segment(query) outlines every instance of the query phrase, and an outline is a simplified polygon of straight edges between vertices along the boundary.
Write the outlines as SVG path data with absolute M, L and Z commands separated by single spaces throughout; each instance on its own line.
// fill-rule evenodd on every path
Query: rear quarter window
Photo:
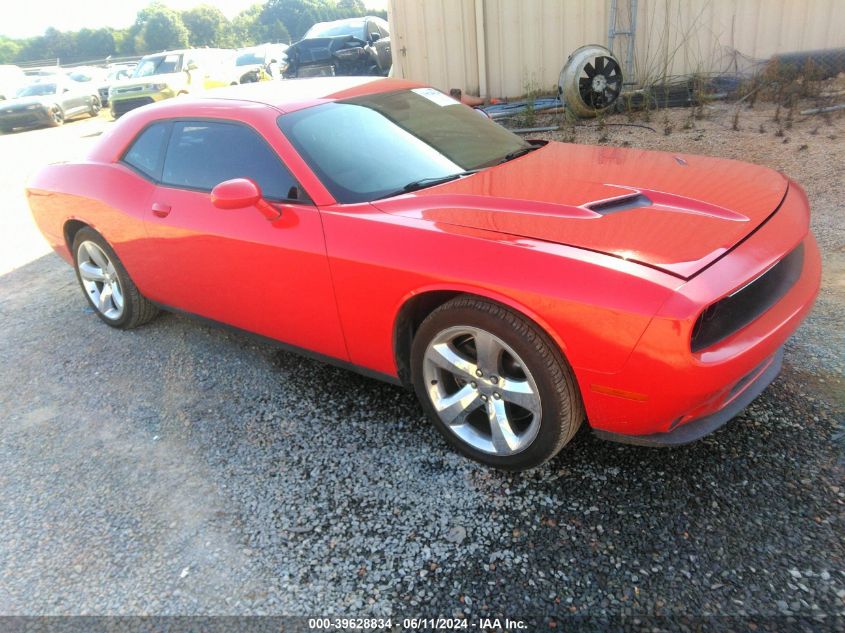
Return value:
M 141 132 L 124 155 L 123 162 L 151 179 L 156 180 L 159 170 L 162 152 L 169 128 L 169 123 L 161 122 L 150 125 Z

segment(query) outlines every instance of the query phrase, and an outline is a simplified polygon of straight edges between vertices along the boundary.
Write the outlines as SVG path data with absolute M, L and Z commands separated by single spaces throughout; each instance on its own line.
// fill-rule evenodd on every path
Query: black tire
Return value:
M 57 105 L 52 105 L 50 112 L 50 121 L 48 122 L 48 126 L 53 127 L 58 127 L 62 125 L 65 121 L 64 113 L 62 109 Z
M 77 279 L 84 296 L 99 318 L 110 326 L 118 329 L 129 330 L 151 321 L 159 312 L 158 308 L 141 294 L 112 248 L 101 235 L 89 227 L 84 227 L 77 232 L 73 241 L 72 251 Z M 80 250 L 85 242 L 93 242 L 103 251 L 113 265 L 123 296 L 123 311 L 118 318 L 110 318 L 100 310 L 84 285 L 79 266 Z
M 101 104 L 98 96 L 92 96 L 92 100 L 90 106 L 89 113 L 92 118 L 94 118 L 98 116 L 100 112 L 101 108 Z
M 468 457 L 485 464 L 506 470 L 519 471 L 536 467 L 554 457 L 576 433 L 584 417 L 582 400 L 572 371 L 559 349 L 541 329 L 525 317 L 500 304 L 468 295 L 462 295 L 447 302 L 435 310 L 423 321 L 414 338 L 411 355 L 411 376 L 415 391 L 426 413 L 449 444 Z M 444 332 L 454 327 L 471 327 L 494 335 L 512 349 L 532 375 L 538 391 L 541 405 L 539 428 L 535 436 L 526 447 L 512 455 L 495 455 L 477 449 L 459 437 L 441 420 L 429 395 L 424 372 L 425 355 L 430 343 Z

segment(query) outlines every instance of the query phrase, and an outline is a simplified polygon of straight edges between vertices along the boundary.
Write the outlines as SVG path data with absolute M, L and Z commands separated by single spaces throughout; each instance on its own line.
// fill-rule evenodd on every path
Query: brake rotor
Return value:
M 569 109 L 580 117 L 592 117 L 609 108 L 615 103 L 621 93 L 623 82 L 621 67 L 618 61 L 607 48 L 597 45 L 587 45 L 581 47 L 572 53 L 561 71 L 558 86 L 559 93 Z

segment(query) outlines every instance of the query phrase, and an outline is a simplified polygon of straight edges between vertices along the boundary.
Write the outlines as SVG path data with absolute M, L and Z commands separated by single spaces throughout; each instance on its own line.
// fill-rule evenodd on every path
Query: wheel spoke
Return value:
M 104 282 L 106 278 L 102 269 L 94 265 L 91 261 L 86 262 L 80 262 L 79 267 L 80 274 L 84 280 L 95 282 Z
M 102 251 L 95 245 L 91 242 L 86 242 L 85 245 L 86 250 L 90 258 L 99 266 L 101 270 L 107 270 L 109 266 L 109 262 Z
M 456 376 L 468 381 L 476 379 L 475 373 L 478 366 L 462 356 L 457 352 L 447 343 L 440 343 L 432 347 L 428 359 L 443 370 L 447 371 Z
M 480 331 L 474 336 L 477 355 L 477 360 L 479 368 L 488 376 L 500 373 L 499 370 L 500 360 L 503 349 L 496 339 L 489 333 L 484 331 Z
M 448 425 L 456 425 L 463 424 L 466 420 L 467 416 L 481 404 L 478 392 L 468 384 L 454 394 L 442 398 L 438 400 L 434 400 L 434 404 L 442 421 Z
M 112 301 L 115 307 L 118 311 L 122 310 L 124 301 L 121 289 L 119 284 L 117 281 L 113 281 L 110 285 L 112 297 Z
M 517 448 L 520 443 L 519 437 L 514 433 L 507 416 L 506 410 L 502 400 L 492 399 L 487 401 L 487 412 L 490 424 L 492 442 L 496 453 L 504 454 L 508 454 Z
M 499 392 L 503 400 L 527 410 L 536 415 L 540 411 L 538 395 L 534 392 L 528 381 L 520 381 L 505 379 L 502 383 Z
M 104 284 L 99 296 L 98 303 L 98 308 L 101 313 L 105 314 L 113 308 L 112 295 L 112 290 L 110 284 Z

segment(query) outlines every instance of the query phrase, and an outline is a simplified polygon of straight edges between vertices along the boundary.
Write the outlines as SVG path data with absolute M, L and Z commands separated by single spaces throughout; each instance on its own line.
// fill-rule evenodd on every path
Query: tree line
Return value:
M 387 17 L 385 11 L 367 11 L 362 0 L 269 0 L 264 3 L 256 3 L 230 20 L 215 6 L 204 4 L 182 11 L 175 10 L 157 1 L 138 12 L 132 26 L 123 29 L 106 28 L 62 32 L 50 26 L 43 35 L 22 39 L 13 39 L 0 35 L 0 64 L 6 64 L 58 58 L 62 64 L 101 59 L 111 56 L 129 56 L 189 47 L 217 47 L 234 48 L 266 42 L 292 43 L 299 40 L 314 23 L 366 15 Z

